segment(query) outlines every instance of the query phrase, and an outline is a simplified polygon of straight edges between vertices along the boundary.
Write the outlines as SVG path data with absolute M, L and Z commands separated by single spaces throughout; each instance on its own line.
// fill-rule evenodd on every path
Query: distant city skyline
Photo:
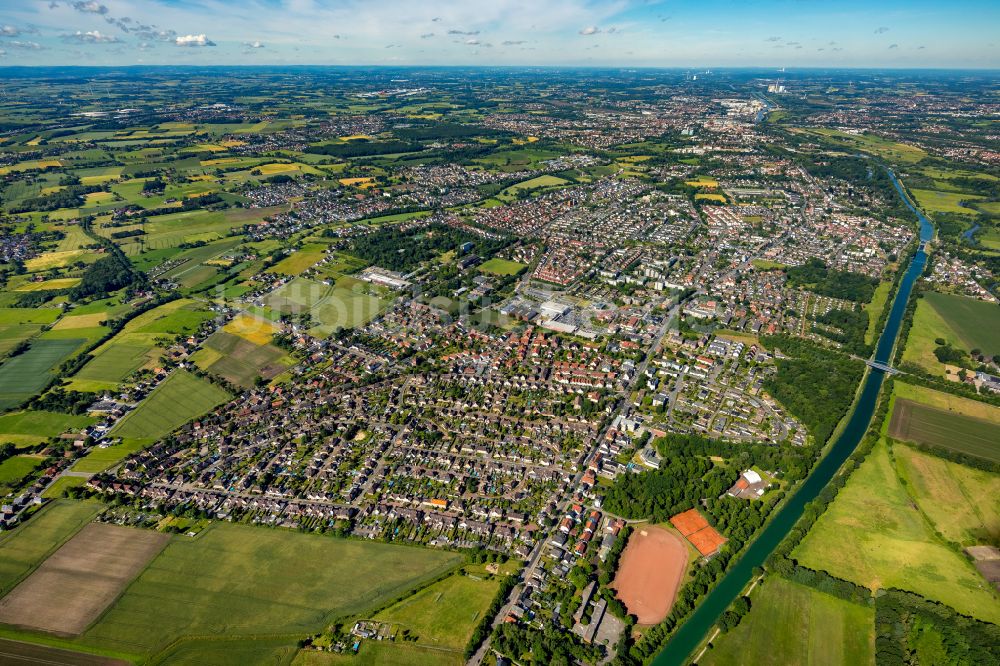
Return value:
M 0 8 L 0 65 L 269 64 L 366 65 L 559 65 L 697 67 L 716 66 L 805 67 L 1000 68 L 1000 3 L 972 0 L 947 3 L 922 1 L 848 2 L 821 3 L 804 0 L 767 0 L 763 2 L 620 0 L 598 2 L 586 0 L 455 2 L 424 3 L 395 0 L 7 0 Z

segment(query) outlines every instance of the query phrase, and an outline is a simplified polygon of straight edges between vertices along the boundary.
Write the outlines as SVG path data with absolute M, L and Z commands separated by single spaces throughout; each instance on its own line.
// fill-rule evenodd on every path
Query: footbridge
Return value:
M 890 375 L 902 374 L 903 372 L 885 363 L 873 360 L 866 360 L 865 362 L 868 366 L 878 370 L 880 370 Z

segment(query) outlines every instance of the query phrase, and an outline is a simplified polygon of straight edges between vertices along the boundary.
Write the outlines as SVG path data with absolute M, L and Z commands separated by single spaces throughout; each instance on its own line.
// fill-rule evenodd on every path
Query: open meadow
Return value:
M 874 609 L 849 602 L 776 576 L 769 576 L 751 592 L 751 611 L 736 628 L 725 634 L 720 634 L 698 663 L 704 666 L 731 666 L 737 664 L 753 664 L 763 666 L 782 666 L 793 664 L 804 666 L 858 666 L 875 664 Z
M 401 631 L 406 630 L 418 645 L 424 645 L 450 651 L 460 656 L 473 631 L 499 588 L 499 581 L 479 579 L 461 573 L 457 573 L 433 584 L 377 614 L 372 619 L 392 623 Z
M 1000 305 L 964 296 L 934 292 L 926 292 L 924 299 L 950 327 L 961 343 L 961 347 L 968 351 L 978 349 L 987 356 L 1000 355 Z
M 51 437 L 67 432 L 81 429 L 95 422 L 95 418 L 84 415 L 73 415 L 43 411 L 13 412 L 0 416 L 0 442 L 10 442 L 18 446 L 28 446 L 40 443 Z
M 1000 543 L 1000 475 L 945 460 L 904 445 L 894 445 L 893 452 L 900 478 L 905 480 L 908 489 L 920 509 L 943 537 L 964 546 Z
M 994 623 L 1000 621 L 1000 598 L 963 555 L 934 534 L 910 493 L 915 491 L 901 484 L 888 445 L 883 439 L 874 449 L 794 551 L 792 556 L 805 566 L 866 586 L 873 590 L 893 587 L 914 592 L 949 605 L 960 612 Z

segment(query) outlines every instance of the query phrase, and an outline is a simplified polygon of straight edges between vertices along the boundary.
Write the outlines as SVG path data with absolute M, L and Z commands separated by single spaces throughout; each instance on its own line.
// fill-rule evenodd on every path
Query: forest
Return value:
M 437 223 L 433 223 L 429 225 L 402 230 L 397 227 L 387 227 L 375 233 L 357 238 L 353 242 L 352 254 L 380 267 L 395 271 L 407 271 L 421 263 L 444 253 L 457 248 L 465 243 L 473 243 L 473 252 L 482 256 L 490 256 L 510 242 L 509 240 L 495 240 L 482 237 L 463 230 Z
M 813 257 L 804 264 L 787 268 L 788 286 L 805 288 L 820 295 L 863 303 L 870 302 L 878 285 L 878 280 L 859 273 L 829 269 L 823 260 Z
M 875 605 L 876 647 L 876 663 L 886 666 L 910 664 L 1000 664 L 1000 627 L 964 616 L 947 606 L 901 590 L 891 589 L 877 596 Z
M 794 416 L 804 423 L 819 445 L 825 443 L 853 401 L 854 394 L 864 372 L 863 363 L 826 349 L 804 340 L 783 335 L 765 336 L 762 342 L 768 349 L 778 349 L 790 358 L 776 358 L 777 374 L 764 380 L 764 388 Z

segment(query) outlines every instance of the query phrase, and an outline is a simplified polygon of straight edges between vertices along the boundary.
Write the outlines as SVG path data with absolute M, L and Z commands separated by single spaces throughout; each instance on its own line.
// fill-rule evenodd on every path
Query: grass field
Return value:
M 462 574 L 456 574 L 432 585 L 376 615 L 374 619 L 392 623 L 410 631 L 410 635 L 415 637 L 417 645 L 425 645 L 454 650 L 459 657 L 473 630 L 499 589 L 499 582 L 495 580 L 478 580 Z
M 717 638 L 713 646 L 698 662 L 703 666 L 731 666 L 737 664 L 753 664 L 757 666 L 781 665 L 830 666 L 874 664 L 874 610 L 848 602 L 772 575 L 751 592 L 751 610 L 736 629 Z
M 184 370 L 177 370 L 165 380 L 134 410 L 121 419 L 111 431 L 111 435 L 123 438 L 151 442 L 162 437 L 188 421 L 205 413 L 229 399 L 229 394 L 221 388 Z
M 493 258 L 483 263 L 479 268 L 480 271 L 504 276 L 515 275 L 525 268 L 527 264 L 524 264 L 500 258 Z
M 410 643 L 396 643 L 365 641 L 357 655 L 310 651 L 304 650 L 298 653 L 291 665 L 295 666 L 460 666 L 465 663 L 461 655 L 418 646 Z
M 752 259 L 752 265 L 759 270 L 764 271 L 785 269 L 786 264 L 781 263 L 765 259 Z
M 325 245 L 314 244 L 310 244 L 294 252 L 280 261 L 271 269 L 273 272 L 289 276 L 297 276 L 306 270 L 312 267 L 324 257 L 324 253 Z
M 1000 475 L 994 474 L 955 463 L 924 453 L 906 445 L 895 445 L 893 451 L 899 476 L 905 480 L 920 509 L 945 538 L 966 546 L 988 543 L 1000 543 Z
M 347 276 L 339 278 L 334 285 L 326 285 L 320 282 L 303 278 L 297 278 L 277 289 L 266 298 L 265 303 L 269 308 L 281 313 L 309 313 L 315 325 L 310 332 L 320 336 L 329 336 L 339 327 L 350 328 L 364 324 L 382 312 L 391 300 L 377 296 L 377 288 Z
M 946 604 L 963 613 L 994 623 L 1000 621 L 1000 600 L 991 587 L 962 555 L 935 536 L 907 491 L 898 480 L 887 443 L 882 440 L 852 477 L 792 554 L 802 564 L 874 589 L 894 587 L 914 592 Z
M 963 345 L 949 325 L 926 300 L 925 298 L 918 299 L 911 327 L 907 336 L 902 361 L 915 363 L 930 373 L 939 376 L 944 376 L 945 368 L 933 353 L 937 346 L 936 339 L 942 338 L 952 345 L 961 348 Z
M 32 342 L 29 350 L 4 362 L 0 367 L 0 410 L 6 410 L 19 404 L 45 387 L 52 377 L 52 369 L 73 353 L 85 340 L 81 338 L 69 338 L 67 339 L 39 339 Z
M 937 213 L 953 213 L 975 216 L 979 213 L 972 208 L 963 206 L 962 202 L 972 202 L 984 198 L 976 195 L 914 188 L 911 191 L 919 206 L 930 214 Z
M 550 175 L 542 175 L 531 179 L 514 184 L 502 191 L 500 196 L 509 195 L 516 195 L 517 192 L 524 190 L 532 190 L 547 187 L 551 187 L 563 185 L 569 182 L 565 179 Z
M 142 449 L 147 444 L 146 440 L 127 440 L 125 442 L 104 448 L 94 448 L 83 458 L 79 460 L 73 465 L 72 470 L 76 472 L 93 473 L 104 471 L 115 465 L 129 455 Z
M 87 484 L 87 479 L 82 477 L 71 476 L 64 476 L 59 478 L 54 482 L 42 493 L 42 497 L 48 499 L 57 499 L 63 497 L 65 492 L 71 488 L 81 487 Z
M 8 487 L 18 483 L 25 477 L 32 473 L 40 466 L 42 459 L 36 456 L 18 455 L 6 459 L 0 463 L 0 495 L 5 494 L 4 490 Z
M 24 578 L 50 554 L 70 538 L 96 515 L 103 505 L 97 502 L 91 501 L 57 500 L 42 509 L 26 523 L 14 531 L 0 534 L 0 594 L 5 594 Z
M 927 153 L 918 147 L 896 141 L 873 134 L 867 133 L 858 135 L 831 129 L 821 128 L 812 128 L 807 130 L 796 130 L 824 137 L 830 141 L 839 145 L 873 154 L 892 162 L 896 162 L 904 164 L 914 164 L 921 161 Z
M 176 537 L 145 570 L 111 609 L 83 636 L 86 642 L 140 654 L 152 653 L 182 635 L 227 637 L 240 635 L 305 633 L 318 631 L 335 616 L 359 612 L 390 599 L 423 580 L 441 573 L 460 561 L 460 555 L 432 550 L 370 542 L 353 541 L 287 531 L 218 523 L 194 538 Z
M 931 292 L 927 292 L 923 300 L 929 304 L 948 325 L 962 343 L 960 346 L 968 351 L 978 349 L 988 356 L 1000 354 L 1000 337 L 997 333 L 1000 329 L 1000 306 L 964 296 Z
M 77 430 L 93 423 L 97 420 L 87 416 L 77 416 L 45 411 L 21 411 L 0 416 L 0 442 L 10 442 L 21 446 L 40 443 L 51 437 L 69 431 Z
M 905 399 L 897 398 L 894 402 L 888 433 L 892 438 L 941 447 L 957 451 L 995 462 L 1000 462 L 1000 426 L 990 422 L 965 416 Z
M 888 281 L 882 281 L 878 286 L 875 291 L 871 301 L 865 308 L 869 318 L 868 326 L 865 335 L 865 343 L 870 344 L 874 343 L 877 331 L 876 326 L 888 299 L 889 294 L 892 287 L 892 283 Z

